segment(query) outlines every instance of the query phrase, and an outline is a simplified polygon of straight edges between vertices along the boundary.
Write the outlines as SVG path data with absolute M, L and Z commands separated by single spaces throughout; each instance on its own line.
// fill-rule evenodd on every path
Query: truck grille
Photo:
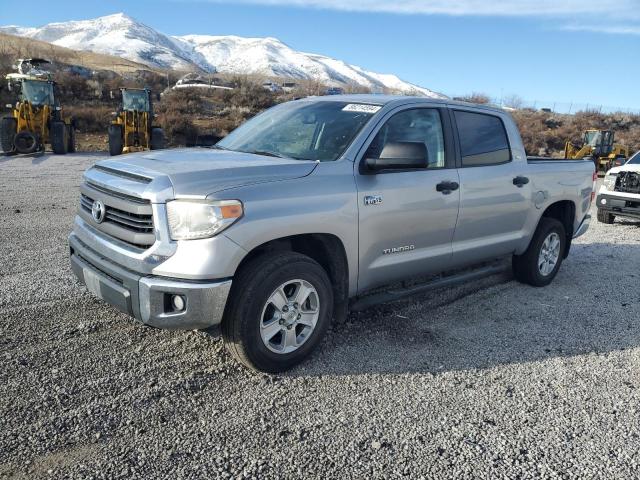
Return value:
M 640 174 L 633 172 L 628 172 L 624 171 L 618 173 L 615 187 L 615 191 L 621 192 L 628 193 L 640 194 Z
M 96 229 L 118 240 L 141 249 L 145 249 L 152 245 L 155 241 L 154 224 L 151 203 L 147 200 L 122 194 L 88 183 L 81 185 L 80 207 L 79 213 L 82 218 Z M 93 203 L 99 199 L 105 206 L 104 220 L 99 223 L 93 218 L 92 211 Z

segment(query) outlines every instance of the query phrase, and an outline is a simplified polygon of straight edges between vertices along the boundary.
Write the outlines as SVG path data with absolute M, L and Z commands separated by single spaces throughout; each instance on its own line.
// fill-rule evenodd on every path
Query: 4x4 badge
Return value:
M 368 195 L 364 197 L 364 204 L 367 205 L 378 205 L 382 203 L 382 197 L 379 195 Z

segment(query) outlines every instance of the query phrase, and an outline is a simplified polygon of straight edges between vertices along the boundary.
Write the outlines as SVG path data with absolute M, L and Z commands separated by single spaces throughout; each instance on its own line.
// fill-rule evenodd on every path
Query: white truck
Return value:
M 596 204 L 598 221 L 607 224 L 612 224 L 617 216 L 640 220 L 640 152 L 636 152 L 624 165 L 612 169 L 607 172 L 602 185 L 598 193 Z
M 510 256 L 517 280 L 539 287 L 550 283 L 569 252 L 571 241 L 588 229 L 595 182 L 593 161 L 528 159 L 514 120 L 504 110 L 444 100 L 374 95 L 333 95 L 283 103 L 253 118 L 211 148 L 151 151 L 98 162 L 83 175 L 79 210 L 69 239 L 72 269 L 90 291 L 145 324 L 161 328 L 201 329 L 220 324 L 228 348 L 241 363 L 268 372 L 285 370 L 301 361 L 318 346 L 332 319 L 342 318 L 351 310 L 462 281 L 471 281 L 496 270 L 489 261 Z

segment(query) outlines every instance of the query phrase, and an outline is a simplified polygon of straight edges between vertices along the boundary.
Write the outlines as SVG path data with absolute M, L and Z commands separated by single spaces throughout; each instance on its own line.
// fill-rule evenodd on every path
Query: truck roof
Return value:
M 330 101 L 341 102 L 364 103 L 376 105 L 398 104 L 399 105 L 409 103 L 423 103 L 449 105 L 455 105 L 478 108 L 494 111 L 505 112 L 502 108 L 492 105 L 470 103 L 446 98 L 438 98 L 418 96 L 388 95 L 378 94 L 345 94 L 341 95 L 333 95 L 308 97 L 300 100 L 315 101 Z

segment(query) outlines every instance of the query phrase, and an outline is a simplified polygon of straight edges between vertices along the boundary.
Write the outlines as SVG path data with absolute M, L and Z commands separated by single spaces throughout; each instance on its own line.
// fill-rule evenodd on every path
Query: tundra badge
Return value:
M 406 245 L 406 246 L 387 248 L 383 250 L 383 254 L 401 253 L 404 252 L 411 251 L 415 249 L 415 245 Z

